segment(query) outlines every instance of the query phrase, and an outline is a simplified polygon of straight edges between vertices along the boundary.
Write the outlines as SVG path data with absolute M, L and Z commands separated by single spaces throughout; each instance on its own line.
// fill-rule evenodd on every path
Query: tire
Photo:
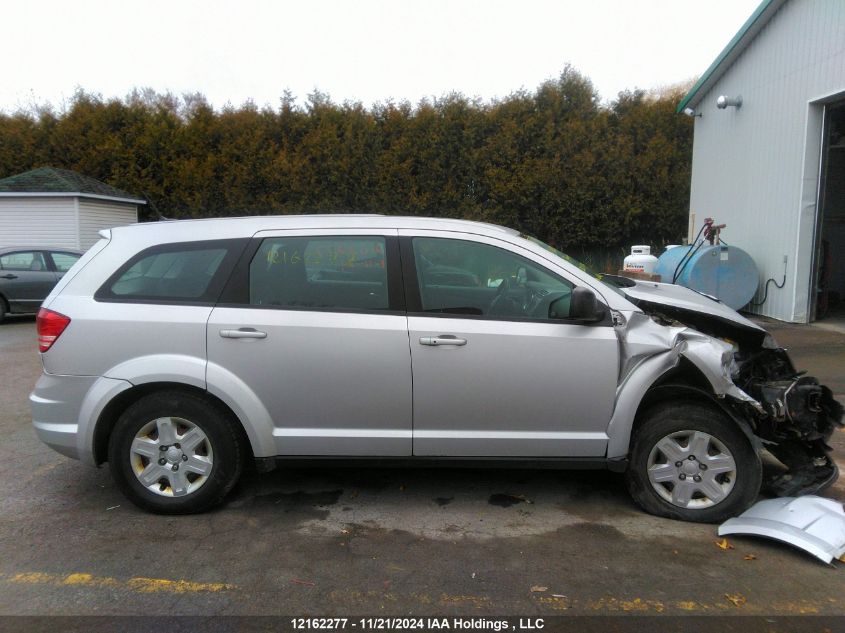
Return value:
M 9 310 L 8 304 L 2 295 L 0 295 L 0 325 L 4 322 L 6 315 Z
M 748 438 L 736 424 L 714 406 L 710 407 L 697 403 L 675 403 L 659 404 L 646 412 L 634 437 L 626 478 L 627 487 L 632 497 L 645 511 L 658 516 L 687 521 L 707 523 L 721 522 L 746 510 L 758 497 L 762 480 L 762 466 L 760 458 Z
M 118 420 L 109 438 L 109 466 L 116 484 L 129 500 L 142 509 L 159 514 L 187 514 L 203 512 L 219 504 L 238 481 L 244 466 L 244 447 L 231 416 L 201 396 L 179 391 L 160 391 L 143 397 L 128 407 Z

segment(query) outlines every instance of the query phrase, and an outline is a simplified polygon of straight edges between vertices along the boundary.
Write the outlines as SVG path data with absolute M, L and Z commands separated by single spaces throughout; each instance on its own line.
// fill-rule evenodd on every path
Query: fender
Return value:
M 162 382 L 189 385 L 207 391 L 218 398 L 231 409 L 245 430 L 255 457 L 268 457 L 276 455 L 271 416 L 253 391 L 239 378 L 219 365 L 207 362 L 204 358 L 171 354 L 156 354 L 131 359 L 112 368 L 105 374 L 110 378 L 128 382 L 133 386 Z M 88 443 L 88 453 L 93 452 Z
M 664 374 L 678 365 L 679 361 L 679 351 L 675 347 L 663 353 L 641 360 L 627 375 L 624 381 L 617 389 L 615 408 L 607 429 L 609 439 L 606 457 L 611 459 L 624 457 L 628 455 L 631 434 L 636 414 L 643 398 L 648 391 Z
M 629 316 L 620 336 L 623 353 L 622 379 L 617 389 L 614 412 L 607 429 L 609 439 L 607 458 L 618 458 L 628 454 L 632 428 L 642 400 L 664 374 L 679 365 L 682 357 L 689 361 L 710 385 L 714 395 L 706 394 L 736 421 L 737 415 L 723 404 L 726 395 L 762 411 L 761 404 L 736 386 L 731 379 L 733 359 L 733 348 L 730 344 L 687 327 L 670 327 L 659 325 L 642 313 L 634 313 Z M 748 433 L 746 422 L 742 429 Z
M 104 377 L 96 378 L 94 383 L 86 393 L 79 411 L 77 431 L 77 443 L 79 459 L 86 464 L 93 466 L 98 466 L 94 453 L 94 438 L 96 426 L 106 406 L 110 403 L 121 393 L 133 387 L 129 381 Z
M 154 354 L 135 358 L 119 364 L 104 373 L 105 377 L 131 382 L 134 386 L 153 382 L 169 382 L 186 384 L 206 390 L 206 359 L 186 355 L 166 354 Z
M 679 364 L 682 353 L 677 348 L 642 361 L 619 388 L 615 409 L 607 431 L 609 438 L 607 457 L 612 459 L 627 456 L 630 446 L 631 435 L 636 416 L 644 399 L 657 393 L 671 395 L 686 395 L 701 399 L 705 399 L 715 405 L 737 424 L 756 449 L 760 449 L 761 441 L 754 433 L 749 423 L 738 415 L 729 405 L 724 394 L 719 396 L 691 385 L 673 384 L 654 386 L 664 375 Z M 742 402 L 746 399 L 736 398 Z
M 253 390 L 241 379 L 223 367 L 215 363 L 207 362 L 207 391 L 218 398 L 228 406 L 240 421 L 246 433 L 252 448 L 254 457 L 259 458 L 272 457 L 276 456 L 277 452 L 273 434 L 273 422 L 269 413 Z

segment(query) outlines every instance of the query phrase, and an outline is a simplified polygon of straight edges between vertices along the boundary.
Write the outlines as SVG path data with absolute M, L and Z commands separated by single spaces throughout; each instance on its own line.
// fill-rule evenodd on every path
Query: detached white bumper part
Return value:
M 761 501 L 737 517 L 728 520 L 719 527 L 717 535 L 722 536 L 734 534 L 762 536 L 784 542 L 804 550 L 828 564 L 845 554 L 845 511 L 840 503 L 833 500 L 815 496 L 804 496 L 795 498 L 786 497 Z

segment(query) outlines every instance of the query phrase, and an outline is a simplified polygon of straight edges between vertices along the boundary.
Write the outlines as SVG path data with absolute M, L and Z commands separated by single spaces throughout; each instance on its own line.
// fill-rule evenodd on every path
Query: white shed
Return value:
M 91 178 L 69 170 L 42 167 L 0 180 L 0 246 L 20 245 L 65 247 L 86 250 L 99 239 L 98 230 L 138 222 L 138 206 L 146 203 L 143 199 Z
M 845 305 L 845 0 L 764 0 L 682 101 L 677 110 L 695 118 L 690 210 L 697 229 L 706 216 L 728 225 L 722 236 L 732 245 L 740 246 L 753 257 L 760 273 L 759 289 L 748 310 L 789 322 L 805 322 L 837 314 Z

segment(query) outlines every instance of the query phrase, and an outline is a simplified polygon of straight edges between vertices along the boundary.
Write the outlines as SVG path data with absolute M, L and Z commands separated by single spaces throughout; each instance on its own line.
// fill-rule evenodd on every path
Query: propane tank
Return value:
M 625 257 L 623 263 L 623 268 L 624 272 L 628 272 L 650 274 L 654 272 L 658 259 L 650 253 L 650 246 L 646 245 L 636 245 L 631 247 L 631 254 Z

